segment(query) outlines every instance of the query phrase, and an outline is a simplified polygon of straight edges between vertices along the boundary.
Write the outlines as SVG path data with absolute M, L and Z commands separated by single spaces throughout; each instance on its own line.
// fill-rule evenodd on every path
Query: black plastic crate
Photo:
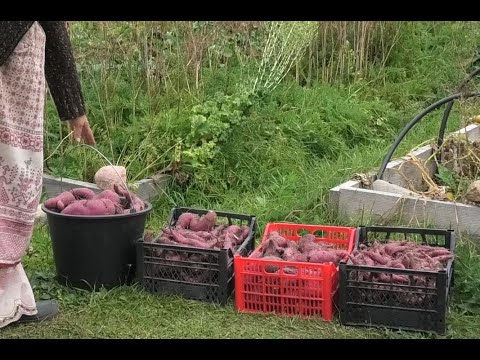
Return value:
M 186 298 L 217 303 L 225 305 L 234 292 L 234 273 L 233 254 L 231 250 L 223 250 L 202 249 L 191 247 L 151 243 L 140 240 L 137 245 L 137 278 L 141 285 L 148 291 L 158 294 L 171 294 L 180 295 Z M 254 248 L 255 237 L 257 228 L 256 216 L 246 215 L 216 211 L 218 224 L 224 223 L 229 225 L 236 224 L 240 226 L 247 225 L 251 228 L 249 235 L 236 251 L 243 256 L 248 255 Z M 202 215 L 208 211 L 182 207 L 172 209 L 168 224 L 174 226 L 179 216 L 186 211 Z
M 372 266 L 353 265 L 351 260 L 341 262 L 339 266 L 340 276 L 339 301 L 340 319 L 341 323 L 347 325 L 357 325 L 383 327 L 398 329 L 413 330 L 446 334 L 446 317 L 450 286 L 453 285 L 454 259 L 448 262 L 446 269 L 437 272 L 433 271 L 423 271 Z M 452 230 L 394 227 L 363 226 L 358 228 L 359 234 L 355 249 L 362 243 L 367 245 L 376 240 L 384 243 L 390 240 L 404 240 L 413 241 L 427 245 L 444 247 L 455 253 L 455 235 Z M 396 275 L 406 275 L 409 280 L 408 284 L 398 284 L 375 282 L 371 280 L 374 273 L 383 273 L 387 276 Z

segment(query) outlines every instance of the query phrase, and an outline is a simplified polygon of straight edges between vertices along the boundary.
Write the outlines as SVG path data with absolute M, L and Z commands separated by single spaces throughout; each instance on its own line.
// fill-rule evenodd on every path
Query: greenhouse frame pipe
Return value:
M 454 103 L 454 101 L 453 100 L 448 103 L 444 112 L 441 124 L 437 141 L 437 147 L 440 149 L 443 144 L 444 136 L 445 136 L 446 126 L 452 108 Z M 437 162 L 440 163 L 441 161 L 441 152 L 439 152 L 436 156 Z
M 480 97 L 480 91 L 475 93 L 466 93 L 468 94 L 460 93 L 454 94 L 439 100 L 431 105 L 421 112 L 414 117 L 405 127 L 402 131 L 397 137 L 384 158 L 380 168 L 377 174 L 377 179 L 382 179 L 386 168 L 399 144 L 411 129 L 415 125 L 427 114 L 443 105 L 452 101 L 456 99 L 461 98 Z
M 448 103 L 444 113 L 440 127 L 439 134 L 437 141 L 437 147 L 440 148 L 443 144 L 445 134 L 446 126 L 452 108 L 454 103 L 453 100 Z M 480 67 L 470 73 L 457 88 L 457 92 L 461 92 L 470 80 L 478 74 L 480 73 Z M 441 152 L 435 155 L 438 164 L 441 162 Z M 472 64 L 479 60 L 480 60 L 480 56 L 472 60 Z M 438 168 L 434 171 L 437 172 Z

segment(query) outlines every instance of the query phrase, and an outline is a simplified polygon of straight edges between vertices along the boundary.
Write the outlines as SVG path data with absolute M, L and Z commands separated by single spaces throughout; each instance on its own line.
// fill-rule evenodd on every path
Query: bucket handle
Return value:
M 110 165 L 120 179 L 123 185 L 126 190 L 126 194 L 125 196 L 130 207 L 130 213 L 136 213 L 133 203 L 133 199 L 131 198 L 131 194 L 127 184 L 120 175 L 110 160 L 96 148 L 90 145 L 83 143 L 77 143 L 72 147 L 66 150 L 64 154 L 68 154 L 71 151 L 79 147 L 83 146 L 95 151 L 99 155 Z M 43 162 L 47 162 L 57 151 L 65 140 L 70 137 L 74 133 L 72 131 L 65 136 L 54 150 Z M 65 156 L 62 156 L 62 167 L 64 167 L 64 162 Z M 64 179 L 61 176 L 60 179 Z

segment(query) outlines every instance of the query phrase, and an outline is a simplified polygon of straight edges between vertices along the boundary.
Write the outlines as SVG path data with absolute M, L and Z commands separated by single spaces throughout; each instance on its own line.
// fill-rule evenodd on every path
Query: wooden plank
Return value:
M 166 189 L 170 176 L 166 175 L 160 176 L 162 177 L 157 177 L 156 182 L 152 179 L 143 179 L 137 182 L 137 189 L 136 193 L 138 197 L 145 201 L 153 201 L 154 197 L 161 193 Z
M 43 187 L 48 197 L 53 197 L 59 194 L 64 191 L 67 191 L 74 188 L 79 187 L 83 187 L 91 189 L 96 192 L 98 192 L 101 190 L 96 185 L 92 183 L 75 180 L 67 178 L 61 178 L 48 175 L 44 173 L 43 178 Z
M 399 160 L 391 162 L 387 167 L 384 174 L 383 179 L 384 180 L 396 185 L 406 188 L 412 188 L 420 190 L 422 185 L 422 174 L 419 167 L 413 162 L 412 163 L 412 155 L 414 156 L 423 161 L 427 160 L 433 153 L 433 150 L 431 146 L 425 146 L 415 151 Z M 427 167 L 429 174 L 433 174 L 435 167 L 435 162 L 428 162 Z
M 329 190 L 328 201 L 330 208 L 337 210 L 339 208 L 339 204 L 340 190 L 342 187 L 353 188 L 359 188 L 361 184 L 362 183 L 358 180 L 350 180 Z
M 427 199 L 420 199 L 408 196 L 364 189 L 346 188 L 341 188 L 339 199 L 339 215 L 353 221 L 369 220 L 379 223 L 400 223 L 406 226 L 433 226 L 446 229 L 452 229 L 460 233 L 465 233 L 476 236 L 480 236 L 480 207 L 458 203 L 449 202 Z
M 48 197 L 53 197 L 65 191 L 78 187 L 83 187 L 91 189 L 97 193 L 101 191 L 96 184 L 92 183 L 65 178 L 55 177 L 45 174 L 43 176 L 43 188 Z M 151 201 L 157 194 L 163 190 L 165 190 L 170 176 L 166 175 L 154 181 L 151 179 L 143 179 L 135 183 L 135 192 L 143 201 Z
M 421 190 L 422 182 L 422 173 L 416 164 L 412 162 L 412 156 L 414 156 L 423 161 L 424 161 L 431 157 L 433 153 L 432 145 L 427 145 L 412 151 L 404 157 L 390 162 L 387 167 L 384 173 L 383 180 L 387 181 L 393 184 L 407 188 L 411 188 Z M 449 136 L 461 134 L 466 134 L 467 138 L 472 141 L 480 139 L 480 125 L 476 124 L 472 124 L 450 134 Z M 434 161 L 429 161 L 426 165 L 426 169 L 430 176 L 433 176 L 435 169 L 435 165 Z

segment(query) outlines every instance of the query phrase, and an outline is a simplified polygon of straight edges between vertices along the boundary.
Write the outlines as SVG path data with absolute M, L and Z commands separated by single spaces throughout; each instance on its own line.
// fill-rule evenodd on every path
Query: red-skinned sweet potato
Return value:
M 211 232 L 203 231 L 199 231 L 194 233 L 196 234 L 202 238 L 208 241 L 209 239 L 210 241 L 213 237 Z
M 250 232 L 250 227 L 246 225 L 242 226 L 242 232 L 241 236 L 242 240 L 245 240 L 248 236 Z
M 69 191 L 66 191 L 56 196 L 45 201 L 44 205 L 47 209 L 52 210 L 62 210 L 67 206 L 72 203 L 76 200 L 74 195 Z M 60 205 L 61 209 L 59 208 L 58 204 L 60 201 Z
M 86 205 L 87 200 L 83 199 L 85 200 L 79 200 L 72 203 L 63 209 L 62 214 L 79 215 L 91 215 L 90 213 L 90 209 L 87 208 Z
M 108 199 L 92 199 L 88 200 L 84 199 L 82 200 L 78 200 L 72 203 L 63 210 L 61 214 L 80 215 L 88 215 L 92 216 L 103 215 L 115 215 L 115 205 Z
M 94 198 L 98 199 L 102 199 L 104 198 L 109 199 L 113 203 L 117 205 L 118 204 L 120 204 L 120 197 L 118 194 L 111 190 L 105 190 L 97 194 L 96 194 Z
M 251 253 L 249 257 L 250 258 L 254 259 L 258 259 L 263 257 L 263 255 L 261 251 L 255 251 Z
M 306 254 L 299 253 L 295 253 L 297 254 L 293 254 L 291 257 L 287 258 L 284 254 L 284 259 L 288 261 L 301 262 L 308 262 L 308 258 Z
M 308 258 L 309 262 L 316 263 L 327 263 L 331 262 L 335 264 L 337 256 L 332 252 L 320 250 L 314 250 L 308 253 Z
M 194 231 L 209 231 L 213 229 L 215 225 L 217 217 L 216 213 L 212 211 L 208 211 L 205 215 L 201 216 L 200 219 L 193 219 L 190 223 L 190 229 Z
M 283 268 L 283 272 L 286 274 L 295 275 L 298 273 L 298 269 L 295 267 L 287 266 Z
M 306 253 L 307 253 L 317 247 L 315 243 L 316 237 L 312 234 L 307 234 L 302 236 L 298 242 L 298 247 L 301 252 Z M 310 245 L 313 244 L 315 245 Z
M 388 263 L 389 259 L 390 258 L 383 257 L 379 254 L 372 251 L 365 251 L 364 253 L 365 255 L 370 257 L 373 261 L 379 264 L 384 265 Z
M 75 196 L 76 199 L 87 199 L 85 200 L 93 199 L 95 196 L 96 195 L 94 191 L 88 188 L 74 188 L 69 191 Z
M 303 253 L 307 254 L 311 252 L 312 251 L 318 250 L 322 250 L 320 245 L 318 243 L 312 242 L 305 242 L 298 245 L 298 249 Z
M 269 234 L 268 238 L 269 240 L 274 242 L 277 246 L 283 248 L 287 248 L 288 246 L 289 241 L 280 235 L 276 232 L 273 232 Z
M 174 230 L 171 230 L 171 234 L 173 238 L 176 242 L 194 247 L 201 248 L 210 248 L 209 244 L 205 243 L 205 242 L 192 239 L 184 237 L 183 235 Z
M 198 219 L 198 215 L 193 213 L 187 212 L 183 213 L 182 213 L 177 220 L 176 224 L 182 228 L 187 229 L 189 228 L 191 222 L 194 218 L 197 219 Z
M 116 193 L 120 196 L 125 198 L 126 200 L 125 209 L 126 209 L 125 213 L 130 213 L 132 208 L 136 211 L 140 211 L 144 209 L 145 205 L 141 199 L 137 197 L 134 193 L 126 190 L 122 188 L 117 184 L 114 184 L 114 189 Z
M 181 245 L 169 239 L 167 236 L 163 235 L 159 237 L 155 242 L 160 244 L 175 245 Z
M 447 254 L 449 255 L 445 255 L 437 256 L 433 259 L 437 261 L 440 263 L 445 264 L 450 260 L 454 258 L 454 255 L 452 254 Z
M 177 232 L 187 238 L 203 242 L 207 242 L 206 241 L 205 239 L 194 232 L 190 230 L 184 229 L 179 229 L 181 230 L 177 230 Z
M 269 264 L 265 266 L 265 271 L 269 273 L 274 273 L 278 272 L 280 268 L 278 265 Z M 280 257 L 274 256 L 266 256 L 262 259 L 266 260 L 283 261 Z

